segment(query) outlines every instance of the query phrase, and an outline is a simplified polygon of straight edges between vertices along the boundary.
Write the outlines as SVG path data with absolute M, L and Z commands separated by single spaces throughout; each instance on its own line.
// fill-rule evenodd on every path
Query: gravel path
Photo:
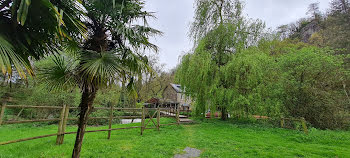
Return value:
M 184 154 L 177 154 L 173 157 L 176 158 L 192 158 L 199 157 L 201 152 L 200 150 L 194 148 L 186 147 L 183 151 L 187 152 Z

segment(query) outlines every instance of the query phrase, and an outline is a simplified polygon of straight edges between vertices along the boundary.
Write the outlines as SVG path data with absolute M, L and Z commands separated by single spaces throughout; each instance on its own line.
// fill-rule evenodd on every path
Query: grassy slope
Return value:
M 307 136 L 300 132 L 290 130 L 264 127 L 257 125 L 237 124 L 215 120 L 209 120 L 199 124 L 161 127 L 161 131 L 150 130 L 146 130 L 143 136 L 140 136 L 140 129 L 133 129 L 114 131 L 112 133 L 111 140 L 106 140 L 107 132 L 86 133 L 81 157 L 171 157 L 177 153 L 181 153 L 186 146 L 197 148 L 203 151 L 200 157 L 350 157 L 350 131 L 329 131 L 311 130 L 309 135 Z M 0 146 L 0 157 L 70 157 L 74 141 L 75 135 L 66 135 L 64 144 L 60 146 L 55 145 L 55 137 L 51 137 L 12 144 Z M 0 141 L 10 140 L 46 134 L 54 133 L 58 130 L 56 125 L 37 127 L 12 125 L 0 126 Z M 134 126 L 139 124 L 131 125 L 116 125 L 113 127 L 128 126 Z M 67 131 L 75 131 L 75 127 L 69 127 Z M 89 129 L 99 129 L 107 127 L 89 127 Z M 162 119 L 163 123 L 171 121 Z

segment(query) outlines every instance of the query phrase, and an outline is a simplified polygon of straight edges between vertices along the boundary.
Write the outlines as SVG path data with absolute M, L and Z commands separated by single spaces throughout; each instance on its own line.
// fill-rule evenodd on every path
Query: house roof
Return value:
M 174 89 L 177 93 L 182 93 L 183 92 L 181 86 L 182 85 L 171 83 L 170 84 Z

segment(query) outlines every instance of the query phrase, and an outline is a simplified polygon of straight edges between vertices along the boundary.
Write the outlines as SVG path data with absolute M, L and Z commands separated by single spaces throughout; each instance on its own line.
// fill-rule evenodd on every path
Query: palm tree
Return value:
M 149 42 L 149 37 L 154 35 L 161 34 L 161 32 L 148 26 L 146 18 L 153 17 L 151 13 L 142 10 L 144 3 L 137 0 L 83 0 L 82 5 L 86 11 L 86 16 L 82 17 L 88 32 L 88 39 L 82 39 L 78 49 L 71 51 L 67 51 L 65 56 L 58 57 L 54 57 L 54 61 L 55 65 L 41 70 L 41 78 L 47 81 L 47 83 L 52 89 L 73 87 L 76 86 L 80 88 L 82 95 L 79 107 L 80 109 L 78 129 L 72 157 L 79 157 L 88 117 L 93 108 L 93 104 L 96 94 L 99 89 L 115 83 L 119 82 L 121 78 L 128 78 L 128 88 L 132 90 L 133 82 L 133 76 L 146 71 L 151 71 L 148 65 L 148 58 L 140 53 L 143 49 L 158 50 L 157 46 Z M 142 25 L 137 24 L 142 22 Z
M 43 57 L 47 54 L 55 53 L 61 46 L 63 41 L 67 41 L 71 44 L 74 44 L 70 40 L 76 36 L 80 36 L 85 33 L 86 30 L 84 26 L 80 21 L 80 17 L 83 13 L 83 9 L 77 5 L 79 0 L 0 0 L 0 68 L 3 74 L 7 74 L 10 78 L 13 70 L 12 67 L 15 67 L 20 77 L 26 78 L 28 72 L 31 76 L 33 72 L 30 65 L 30 61 L 29 57 L 33 59 L 39 59 Z

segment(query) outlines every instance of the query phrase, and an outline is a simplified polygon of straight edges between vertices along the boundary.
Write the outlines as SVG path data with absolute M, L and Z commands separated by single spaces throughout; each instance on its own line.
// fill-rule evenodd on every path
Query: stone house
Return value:
M 182 89 L 181 85 L 170 83 L 164 90 L 162 95 L 164 100 L 168 102 L 173 102 L 178 104 L 182 110 L 190 110 L 191 108 L 191 98 L 185 95 L 184 92 L 183 87 Z

